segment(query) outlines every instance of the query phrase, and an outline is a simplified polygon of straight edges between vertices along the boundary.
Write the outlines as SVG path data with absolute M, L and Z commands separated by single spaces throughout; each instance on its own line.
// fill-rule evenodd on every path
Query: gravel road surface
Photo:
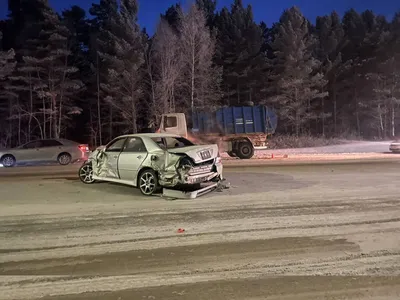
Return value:
M 343 299 L 400 299 L 400 201 L 398 186 L 400 159 L 386 161 L 292 165 L 236 166 L 232 163 L 226 170 L 225 176 L 231 183 L 231 189 L 212 193 L 198 199 L 169 201 L 158 197 L 146 198 L 130 187 L 104 183 L 85 185 L 76 180 L 76 165 L 65 168 L 51 167 L 14 168 L 14 177 L 1 171 L 0 186 L 0 299 L 50 299 L 54 300 L 91 299 L 139 300 L 144 299 L 220 300 L 224 299 L 243 300 L 278 299 L 290 300 Z

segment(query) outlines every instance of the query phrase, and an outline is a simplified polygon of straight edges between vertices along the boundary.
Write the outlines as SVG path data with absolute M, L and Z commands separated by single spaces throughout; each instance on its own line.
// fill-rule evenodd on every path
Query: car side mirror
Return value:
M 151 156 L 151 161 L 155 161 L 158 160 L 158 156 L 154 155 Z

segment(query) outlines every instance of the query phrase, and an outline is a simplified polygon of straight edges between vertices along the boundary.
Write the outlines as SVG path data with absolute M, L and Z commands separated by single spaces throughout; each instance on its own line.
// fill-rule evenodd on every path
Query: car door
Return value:
M 42 145 L 42 141 L 41 140 L 37 140 L 28 143 L 15 150 L 15 156 L 17 161 L 28 163 L 31 162 L 36 162 L 41 160 L 41 156 L 40 149 Z
M 118 171 L 118 159 L 121 152 L 124 146 L 126 140 L 126 136 L 121 138 L 117 138 L 110 142 L 106 147 L 104 151 L 105 156 L 102 158 L 102 162 L 101 163 L 103 164 L 102 168 L 105 172 L 102 172 L 102 177 L 106 177 L 110 178 L 119 179 L 120 177 Z
M 118 166 L 119 175 L 122 180 L 130 180 L 135 181 L 137 177 L 139 171 L 148 154 L 145 146 L 142 139 L 138 137 L 128 137 L 123 149 L 119 157 Z
M 42 140 L 42 144 L 39 150 L 41 160 L 46 161 L 53 161 L 57 160 L 58 155 L 63 151 L 63 146 L 59 141 L 55 140 Z

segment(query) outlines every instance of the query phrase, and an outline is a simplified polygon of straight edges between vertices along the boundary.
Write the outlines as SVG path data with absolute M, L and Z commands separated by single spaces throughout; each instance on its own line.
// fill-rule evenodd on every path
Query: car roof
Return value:
M 143 137 L 154 138 L 171 137 L 182 137 L 180 136 L 175 134 L 161 133 L 139 133 L 135 134 L 130 134 L 119 136 L 120 138 L 125 137 Z

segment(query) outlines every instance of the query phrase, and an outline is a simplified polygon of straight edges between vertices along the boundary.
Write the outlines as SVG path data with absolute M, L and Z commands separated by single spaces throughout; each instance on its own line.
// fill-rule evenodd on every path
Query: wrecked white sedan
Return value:
M 222 166 L 218 145 L 195 145 L 183 137 L 171 134 L 145 133 L 147 134 L 132 134 L 117 137 L 105 146 L 101 146 L 91 153 L 87 161 L 79 168 L 79 179 L 86 184 L 90 184 L 96 181 L 103 181 L 114 182 L 138 187 L 143 195 L 152 195 L 159 192 L 164 188 L 176 188 L 197 185 L 208 182 L 220 182 L 222 178 Z

